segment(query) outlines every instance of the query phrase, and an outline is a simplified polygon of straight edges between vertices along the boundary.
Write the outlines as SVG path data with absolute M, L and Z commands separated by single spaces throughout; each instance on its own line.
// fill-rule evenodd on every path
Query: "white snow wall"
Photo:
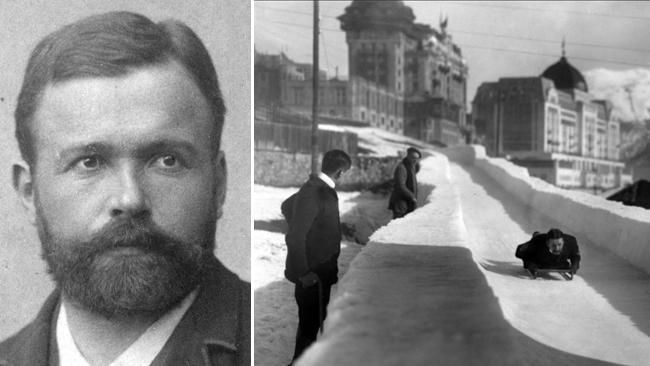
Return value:
M 565 190 L 554 186 L 538 178 L 529 176 L 527 169 L 516 165 L 502 158 L 491 158 L 486 155 L 484 146 L 473 145 L 442 150 L 452 161 L 465 165 L 473 165 L 488 175 L 514 196 L 539 212 L 562 224 L 568 232 L 587 239 L 594 244 L 608 249 L 650 274 L 650 210 L 631 206 L 626 206 L 619 202 L 609 201 L 604 198 L 581 192 Z
M 297 366 L 418 365 L 430 365 L 434 361 L 441 365 L 487 364 L 492 365 L 523 365 L 523 355 L 516 349 L 510 325 L 505 322 L 497 300 L 472 258 L 457 191 L 451 182 L 449 163 L 446 156 L 438 153 L 422 161 L 418 179 L 421 195 L 418 209 L 403 218 L 394 220 L 374 233 L 366 246 L 352 261 L 346 274 L 339 282 L 329 306 L 323 334 L 297 362 Z
M 362 365 L 430 365 L 434 359 L 437 364 L 454 365 L 474 364 L 515 365 L 527 364 L 529 346 L 521 347 L 517 334 L 504 319 L 497 301 L 486 282 L 474 301 L 481 304 L 463 313 L 463 302 L 446 305 L 447 298 L 473 298 L 474 293 L 463 293 L 475 282 L 481 282 L 483 274 L 466 279 L 459 276 L 478 270 L 472 259 L 454 263 L 451 277 L 438 262 L 442 259 L 426 255 L 430 246 L 442 250 L 433 254 L 455 253 L 469 247 L 458 192 L 454 186 L 447 159 L 465 165 L 473 165 L 490 176 L 518 199 L 562 223 L 580 238 L 586 238 L 596 244 L 610 249 L 650 273 L 650 253 L 646 246 L 650 232 L 650 214 L 643 209 L 626 206 L 584 193 L 563 190 L 529 176 L 526 170 L 503 159 L 488 159 L 483 148 L 473 146 L 441 150 L 447 157 L 438 153 L 424 160 L 418 179 L 421 188 L 435 186 L 431 194 L 422 198 L 417 210 L 401 219 L 394 220 L 374 233 L 366 246 L 353 260 L 346 275 L 341 279 L 329 305 L 324 334 L 305 353 L 297 362 L 297 366 Z M 443 299 L 434 297 L 446 282 L 458 287 L 439 291 Z M 456 323 L 449 328 L 445 327 L 447 314 Z M 480 342 L 472 344 L 472 335 L 476 335 Z M 449 329 L 460 329 L 457 335 Z M 449 306 L 458 306 L 458 312 Z

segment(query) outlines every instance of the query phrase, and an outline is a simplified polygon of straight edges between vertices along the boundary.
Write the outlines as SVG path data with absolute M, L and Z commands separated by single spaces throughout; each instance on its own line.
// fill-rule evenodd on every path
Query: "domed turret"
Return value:
M 338 17 L 341 22 L 341 29 L 346 32 L 351 31 L 356 31 L 364 29 L 396 29 L 407 30 L 412 27 L 415 16 L 411 8 L 403 4 L 403 1 L 366 1 L 354 0 L 351 5 L 347 6 L 344 14 Z
M 588 92 L 588 86 L 582 74 L 568 62 L 565 56 L 564 46 L 564 42 L 563 40 L 562 49 L 562 56 L 559 61 L 549 67 L 540 75 L 553 81 L 557 89 L 578 89 L 585 92 Z

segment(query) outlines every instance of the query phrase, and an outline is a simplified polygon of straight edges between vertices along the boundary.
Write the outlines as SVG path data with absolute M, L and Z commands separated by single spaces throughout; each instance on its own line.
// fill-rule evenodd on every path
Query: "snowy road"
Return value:
M 534 230 L 544 231 L 551 227 L 557 227 L 570 233 L 571 229 L 538 214 L 531 208 L 522 204 L 502 189 L 490 178 L 474 167 L 462 167 L 451 163 L 451 182 L 459 192 L 463 217 L 475 261 L 479 263 L 488 283 L 497 297 L 505 318 L 517 330 L 536 341 L 557 350 L 594 359 L 629 365 L 647 365 L 650 359 L 650 316 L 648 316 L 650 300 L 650 276 L 613 254 L 593 245 L 577 234 L 583 258 L 581 271 L 572 282 L 554 278 L 528 280 L 522 271 L 520 262 L 513 255 L 516 245 L 527 240 Z

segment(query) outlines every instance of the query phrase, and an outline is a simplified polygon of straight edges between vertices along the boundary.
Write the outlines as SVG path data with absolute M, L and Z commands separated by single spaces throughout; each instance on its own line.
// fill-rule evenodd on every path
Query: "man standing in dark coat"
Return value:
M 297 194 L 291 197 L 284 206 L 291 205 L 291 209 L 283 208 L 288 214 L 289 228 L 286 236 L 287 252 L 285 275 L 287 279 L 295 284 L 295 297 L 299 312 L 299 321 L 293 360 L 297 359 L 308 346 L 316 340 L 319 328 L 326 315 L 326 308 L 329 301 L 331 286 L 338 281 L 338 266 L 337 262 L 340 251 L 341 235 L 338 199 L 335 189 L 335 182 L 351 165 L 350 157 L 342 150 L 331 150 L 324 154 L 320 174 L 310 175 L 309 179 L 300 189 Z
M 575 274 L 579 268 L 581 258 L 577 241 L 575 237 L 564 233 L 558 229 L 554 228 L 549 230 L 546 234 L 535 232 L 529 241 L 518 246 L 516 250 L 515 256 L 523 260 L 523 266 L 527 269 L 535 276 L 538 269 L 570 269 L 571 273 Z
M 393 218 L 400 218 L 415 210 L 417 206 L 417 181 L 416 177 L 418 162 L 421 157 L 420 151 L 415 148 L 411 147 L 407 149 L 407 155 L 397 167 L 394 172 L 394 185 L 392 193 L 389 200 L 389 204 L 388 208 L 393 211 Z
M 31 54 L 16 109 L 16 135 L 23 160 L 13 165 L 13 185 L 40 239 L 43 257 L 56 286 L 34 321 L 0 345 L 0 365 L 22 366 L 117 365 L 167 366 L 186 365 L 250 365 L 250 284 L 240 280 L 214 256 L 216 224 L 222 214 L 226 191 L 226 161 L 220 146 L 225 110 L 214 66 L 205 45 L 189 27 L 177 21 L 154 22 L 141 15 L 128 12 L 114 12 L 88 17 L 58 30 L 43 39 Z

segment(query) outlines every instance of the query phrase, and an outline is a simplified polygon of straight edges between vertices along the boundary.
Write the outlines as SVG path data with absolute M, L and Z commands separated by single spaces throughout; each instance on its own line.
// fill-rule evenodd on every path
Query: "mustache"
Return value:
M 137 248 L 147 252 L 153 252 L 175 256 L 179 254 L 179 249 L 186 246 L 182 241 L 166 233 L 155 224 L 149 220 L 131 218 L 112 221 L 97 232 L 86 242 L 79 249 L 83 250 L 86 256 L 90 256 L 114 249 L 123 248 Z

